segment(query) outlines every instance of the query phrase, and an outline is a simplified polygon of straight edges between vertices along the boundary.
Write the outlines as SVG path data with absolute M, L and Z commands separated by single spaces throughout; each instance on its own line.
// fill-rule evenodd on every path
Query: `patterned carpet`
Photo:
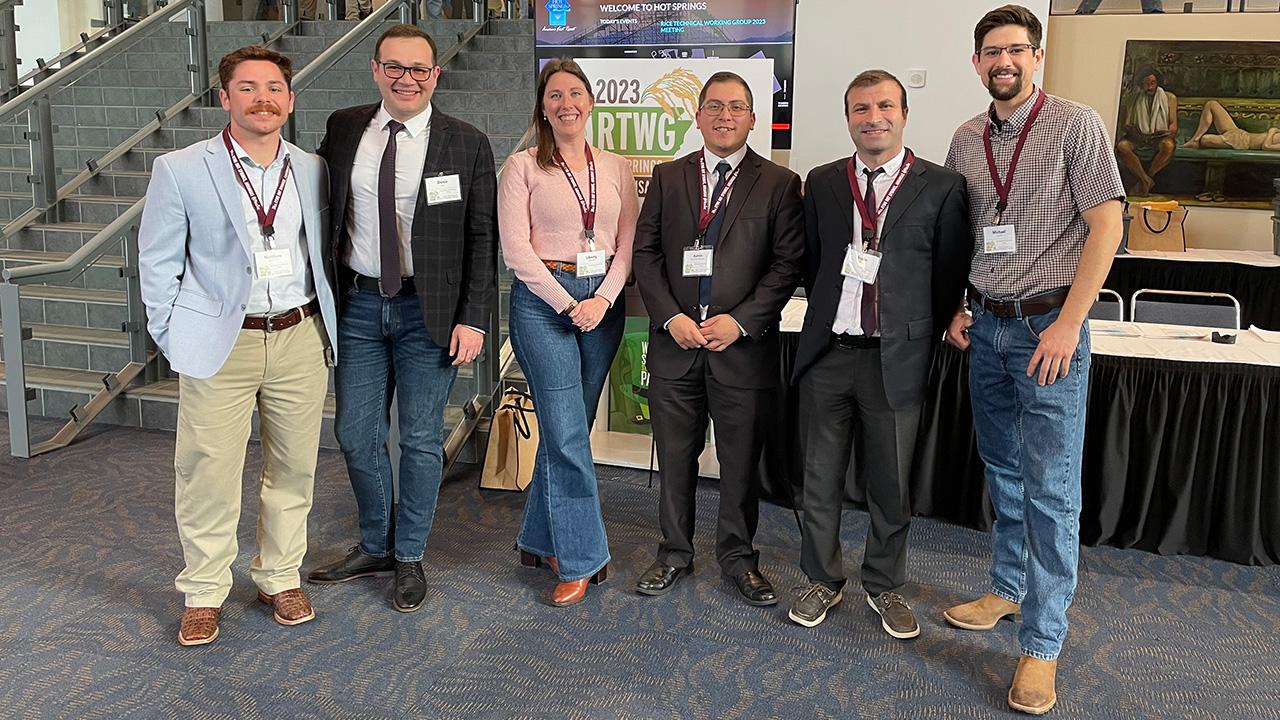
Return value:
M 784 607 L 755 609 L 738 602 L 710 559 L 715 486 L 700 491 L 698 571 L 665 598 L 646 598 L 633 593 L 632 582 L 652 558 L 657 494 L 638 472 L 598 468 L 613 556 L 612 577 L 575 608 L 557 609 L 544 604 L 553 582 L 549 572 L 519 568 L 512 546 L 523 496 L 478 491 L 475 467 L 457 467 L 444 487 L 425 566 L 430 589 L 424 609 L 406 616 L 390 609 L 388 579 L 362 580 L 336 586 L 307 586 L 319 619 L 294 628 L 279 627 L 255 598 L 248 575 L 257 503 L 246 493 L 233 592 L 224 608 L 221 639 L 204 648 L 180 648 L 174 640 L 182 603 L 171 582 L 182 565 L 172 511 L 172 434 L 104 426 L 64 451 L 29 461 L 0 458 L 1 546 L 11 560 L 0 590 L 0 718 L 1009 718 L 1004 699 L 1017 652 L 1016 625 L 1003 623 L 992 633 L 965 633 L 943 625 L 940 610 L 983 589 L 988 559 L 986 535 L 927 520 L 914 522 L 908 596 L 919 613 L 924 634 L 913 642 L 894 641 L 881 631 L 871 610 L 853 595 L 819 627 L 807 630 L 786 620 Z M 1052 718 L 1280 718 L 1280 568 L 1250 568 L 1217 561 L 1088 547 L 1059 678 L 1060 700 Z M 338 556 L 356 537 L 351 494 L 339 454 L 321 454 L 306 568 Z M 797 531 L 791 511 L 766 506 L 758 538 L 764 569 L 782 591 L 799 584 Z M 846 547 L 860 551 L 867 515 L 846 512 Z M 254 478 L 260 457 L 253 447 L 246 477 Z

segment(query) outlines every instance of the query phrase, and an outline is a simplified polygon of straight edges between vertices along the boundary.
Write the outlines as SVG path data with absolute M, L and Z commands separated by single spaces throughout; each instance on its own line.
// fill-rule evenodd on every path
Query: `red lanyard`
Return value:
M 274 235 L 274 223 L 286 186 L 291 166 L 291 158 L 286 157 L 279 182 L 275 192 L 269 209 L 264 209 L 262 204 L 233 146 L 228 126 L 222 133 L 223 139 L 232 163 L 237 178 L 249 197 L 250 203 L 257 216 L 263 237 L 270 238 Z
M 850 158 L 847 167 L 847 174 L 854 200 L 861 220 L 863 240 L 869 243 L 878 236 L 878 219 L 882 215 L 904 180 L 914 161 L 914 154 L 908 148 L 903 161 L 890 186 L 884 195 L 878 202 L 876 208 L 872 209 L 866 204 L 865 195 L 858 189 L 856 162 L 856 158 Z M 868 177 L 866 182 L 873 183 L 872 177 Z
M 594 246 L 594 225 L 597 209 L 597 179 L 595 166 L 590 146 L 586 143 L 585 150 L 589 180 L 589 201 L 584 195 L 574 175 L 558 149 L 556 149 L 553 156 L 565 175 L 575 194 L 580 207 L 587 240 Z
M 1045 94 L 1042 90 L 1038 90 L 1037 97 L 1021 130 L 1008 169 L 1008 175 L 1006 181 L 1002 183 L 996 166 L 991 139 L 990 120 L 984 127 L 983 134 L 984 148 L 990 176 L 995 187 L 998 199 L 996 210 L 995 223 L 999 224 L 1000 217 L 1008 205 L 1008 200 L 1016 167 L 1027 137 L 1045 102 Z
M 719 211 L 737 178 L 741 167 L 741 162 L 726 178 L 720 193 L 715 199 L 714 204 L 709 204 L 709 200 L 706 194 L 708 183 L 705 156 L 698 160 L 700 175 L 700 211 L 698 223 L 699 234 L 698 238 L 699 242 L 703 238 L 710 223 Z

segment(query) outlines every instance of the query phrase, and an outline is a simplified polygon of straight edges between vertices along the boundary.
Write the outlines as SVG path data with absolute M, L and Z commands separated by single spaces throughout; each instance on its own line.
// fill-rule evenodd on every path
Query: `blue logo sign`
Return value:
M 571 8 L 570 0 L 548 0 L 545 6 L 549 13 L 549 25 L 556 27 L 563 27 L 568 25 L 568 13 Z

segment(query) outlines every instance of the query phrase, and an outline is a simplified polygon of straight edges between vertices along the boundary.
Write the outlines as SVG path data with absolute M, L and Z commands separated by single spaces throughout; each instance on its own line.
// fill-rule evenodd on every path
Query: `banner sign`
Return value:
M 587 127 L 587 137 L 593 146 L 621 155 L 630 161 L 642 197 L 646 194 L 653 167 L 697 150 L 705 144 L 696 123 L 699 93 L 707 78 L 719 71 L 733 71 L 745 79 L 753 93 L 756 121 L 747 143 L 762 156 L 769 157 L 771 104 L 760 100 L 768 97 L 772 79 L 772 63 L 770 59 L 641 60 L 582 58 L 579 63 L 593 84 L 595 107 Z

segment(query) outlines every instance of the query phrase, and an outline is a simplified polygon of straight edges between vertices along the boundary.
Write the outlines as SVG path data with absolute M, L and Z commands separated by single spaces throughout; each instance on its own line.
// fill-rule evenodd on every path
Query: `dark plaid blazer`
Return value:
M 428 206 L 421 184 L 410 238 L 415 282 L 427 330 L 435 342 L 447 348 L 454 325 L 461 324 L 487 330 L 496 302 L 496 183 L 494 159 L 488 137 L 471 125 L 433 108 L 423 177 L 458 174 L 463 200 Z M 346 232 L 346 214 L 349 208 L 351 171 L 361 136 L 381 105 L 377 103 L 337 110 L 328 117 L 326 132 L 318 152 L 329 164 L 331 235 L 326 263 L 338 290 L 338 309 L 341 314 L 347 289 L 352 286 L 352 271 L 344 265 L 350 240 Z

